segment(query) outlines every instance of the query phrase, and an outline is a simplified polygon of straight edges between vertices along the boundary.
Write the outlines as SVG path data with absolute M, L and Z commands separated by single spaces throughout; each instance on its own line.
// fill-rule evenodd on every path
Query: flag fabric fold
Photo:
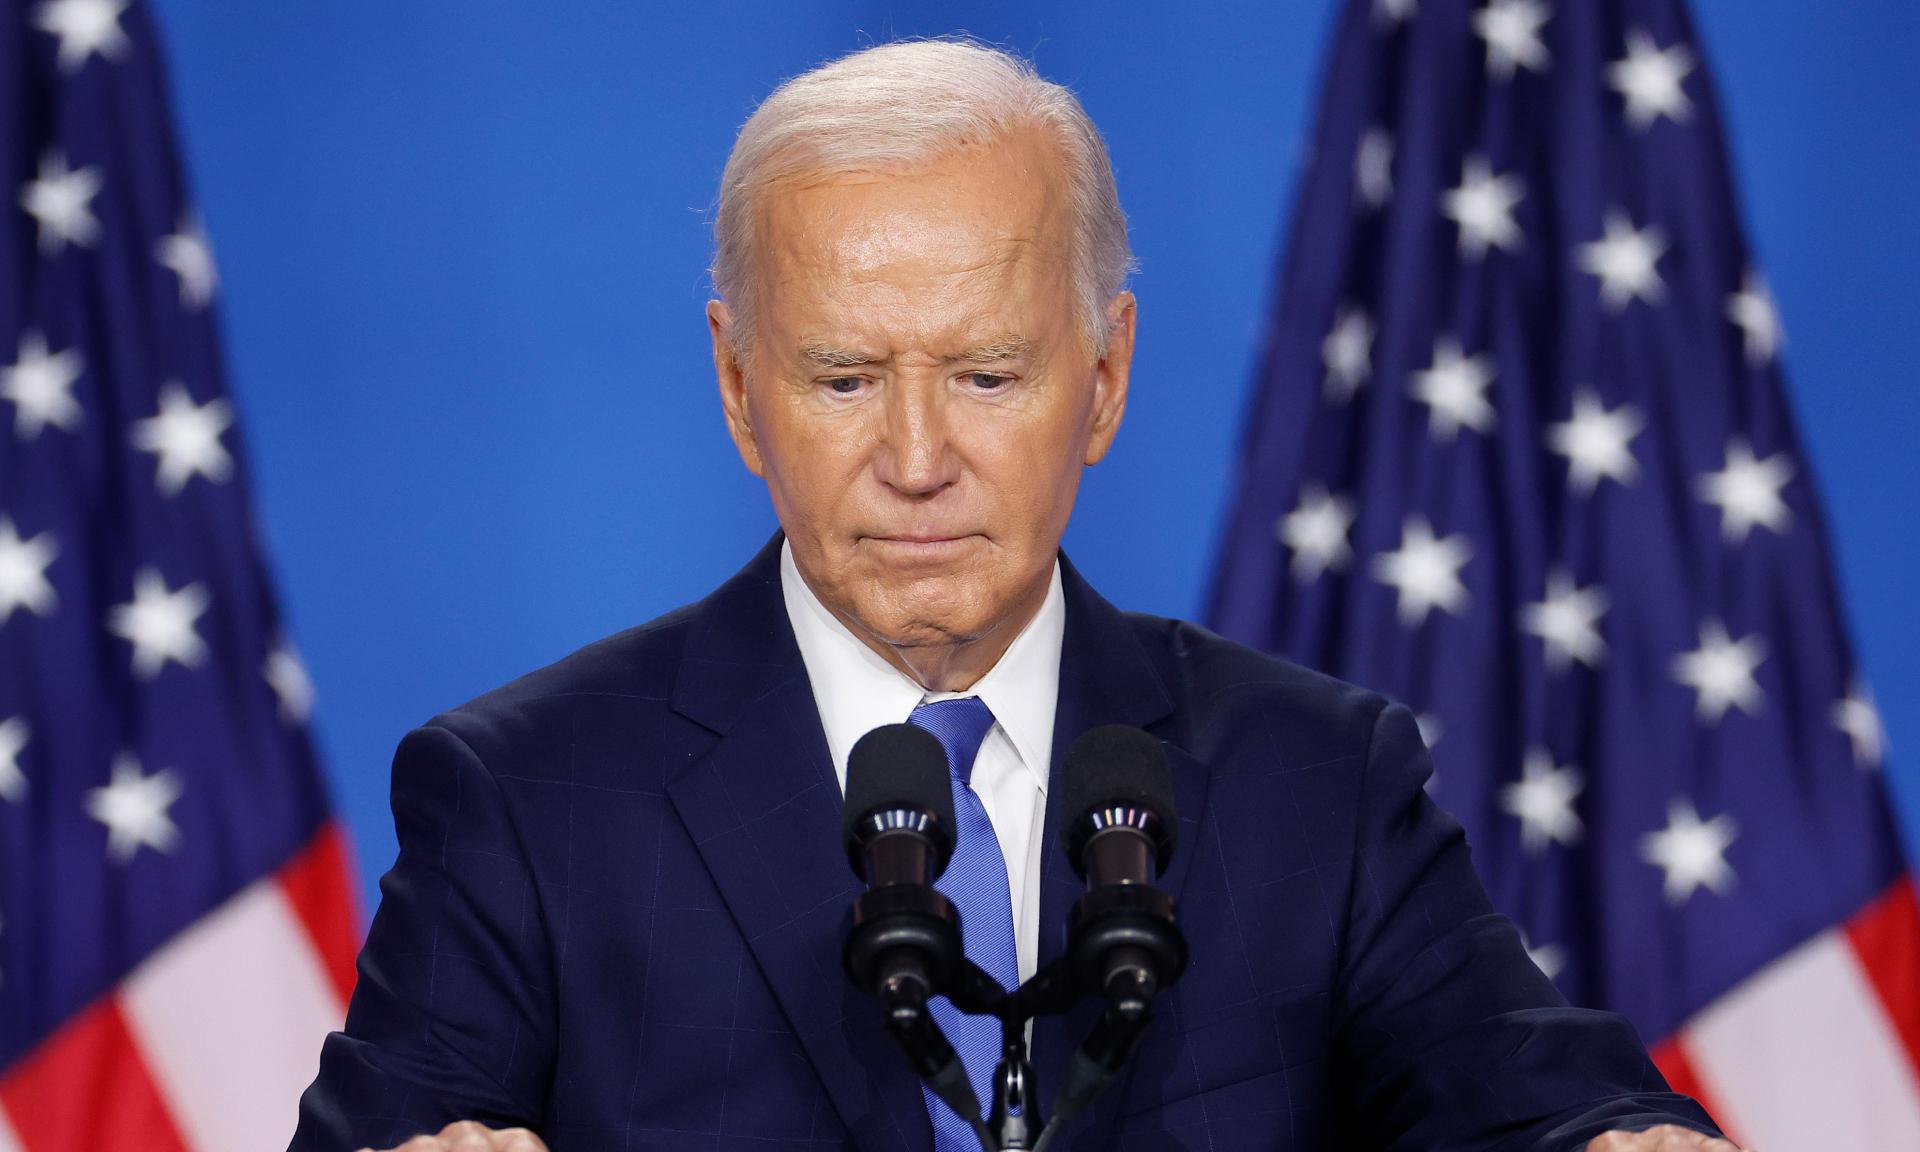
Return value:
M 1744 235 L 1700 42 L 1679 0 L 1358 0 L 1340 20 L 1251 412 L 1209 613 L 1224 634 L 1393 695 L 1416 710 L 1436 761 L 1433 795 L 1463 820 L 1490 893 L 1526 934 L 1535 959 L 1572 1001 L 1624 1012 L 1642 1031 L 1671 1080 L 1697 1095 L 1738 1136 L 1768 1149 L 1920 1146 L 1920 919 L 1881 774 L 1881 724 L 1846 634 L 1819 504 L 1781 379 L 1781 322 Z
M 312 687 L 282 625 L 254 527 L 236 413 L 225 388 L 214 322 L 218 272 L 176 156 L 155 29 L 146 5 L 125 0 L 3 0 L 0 4 L 0 1152 L 116 1152 L 121 1149 L 252 1150 L 285 1144 L 325 1033 L 342 1019 L 358 934 L 346 850 L 332 817 L 307 726 Z

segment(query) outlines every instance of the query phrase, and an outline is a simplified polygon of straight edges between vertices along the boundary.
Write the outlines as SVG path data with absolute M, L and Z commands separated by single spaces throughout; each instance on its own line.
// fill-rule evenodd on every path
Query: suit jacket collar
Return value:
M 1067 612 L 1051 768 L 1055 778 L 1049 796 L 1064 795 L 1059 778 L 1071 743 L 1089 729 L 1113 723 L 1141 728 L 1162 740 L 1172 768 L 1178 837 L 1174 858 L 1158 885 L 1179 899 L 1205 803 L 1209 775 L 1204 765 L 1184 750 L 1189 741 L 1185 721 L 1163 673 L 1141 641 L 1134 626 L 1079 575 L 1063 554 L 1061 560 Z M 1039 964 L 1044 967 L 1064 954 L 1069 913 L 1084 891 L 1062 844 L 1064 812 L 1049 804 L 1043 848 Z M 1091 996 L 1065 1017 L 1043 1017 L 1034 1023 L 1031 1059 L 1039 1082 L 1037 1097 L 1050 1111 L 1057 1080 L 1077 1045 L 1097 1023 L 1102 1005 Z M 1131 1067 L 1110 1083 L 1056 1144 L 1060 1147 L 1099 1148 L 1107 1146 L 1128 1094 Z
M 713 746 L 668 780 L 667 791 L 809 1059 L 859 1146 L 866 1149 L 931 1149 L 931 1128 L 917 1081 L 885 1031 L 876 1005 L 847 982 L 838 962 L 847 908 L 860 889 L 839 844 L 841 793 L 779 586 L 779 533 L 744 569 L 689 612 L 685 644 L 673 692 L 674 711 L 716 734 Z M 1089 586 L 1062 554 L 1061 573 L 1067 611 L 1049 795 L 1059 795 L 1057 775 L 1071 740 L 1089 727 L 1115 722 L 1146 728 L 1164 737 L 1178 717 L 1173 699 L 1124 617 Z M 1049 809 L 1043 854 L 1040 964 L 1047 964 L 1064 950 L 1066 916 L 1080 889 L 1059 846 L 1058 814 Z M 1090 1005 L 1068 1020 L 1036 1023 L 1034 1062 L 1044 1090 L 1094 1016 Z M 1182 837 L 1190 839 L 1205 798 L 1206 771 L 1175 746 L 1175 779 Z M 1092 1129 L 1108 1126 L 1118 1111 L 1112 1087 Z M 1177 895 L 1187 853 L 1181 852 L 1164 883 Z

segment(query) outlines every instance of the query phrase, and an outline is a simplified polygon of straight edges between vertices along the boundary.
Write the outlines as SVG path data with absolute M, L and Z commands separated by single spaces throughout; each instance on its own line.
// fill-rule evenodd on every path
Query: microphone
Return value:
M 1150 1021 L 1152 998 L 1180 979 L 1188 960 L 1187 945 L 1176 921 L 1173 898 L 1152 885 L 1169 863 L 1178 838 L 1171 771 L 1161 742 L 1138 729 L 1115 725 L 1089 730 L 1071 744 L 1062 767 L 1060 794 L 1064 840 L 1073 869 L 1088 885 L 1069 917 L 1067 961 L 1078 986 L 1105 997 L 1107 1010 L 1070 1060 L 1054 1102 L 1054 1116 L 1035 1149 L 1048 1149 L 1064 1126 L 1124 1064 Z
M 1063 769 L 1062 806 L 1071 821 L 1067 830 L 1067 851 L 1076 873 L 1092 889 L 1118 884 L 1151 884 L 1168 865 L 1177 840 L 1171 771 L 1160 742 L 1139 729 L 1110 724 L 1087 731 L 1070 746 Z
M 1067 819 L 1065 841 L 1073 869 L 1088 884 L 1069 921 L 1069 956 L 1081 985 L 1105 995 L 1113 1005 L 1144 1010 L 1145 1002 L 1181 976 L 1188 960 L 1185 942 L 1176 925 L 1172 898 L 1151 885 L 1170 861 L 1177 837 L 1171 770 L 1160 742 L 1139 729 L 1112 724 L 1087 731 L 1069 747 L 1062 772 L 1062 810 Z
M 842 836 L 851 867 L 869 887 L 855 900 L 841 957 L 852 983 L 881 1002 L 888 1028 L 918 1074 L 955 1113 L 980 1129 L 979 1104 L 964 1065 L 926 1006 L 933 995 L 956 992 L 964 976 L 965 958 L 957 910 L 934 886 L 950 860 L 955 844 L 955 814 L 946 752 L 936 737 L 921 727 L 903 723 L 880 727 L 861 737 L 848 756 Z
M 902 723 L 874 729 L 859 740 L 849 754 L 842 835 L 853 871 L 874 888 L 900 884 L 931 886 L 943 872 L 954 849 L 956 824 L 946 754 L 936 737 L 920 727 Z

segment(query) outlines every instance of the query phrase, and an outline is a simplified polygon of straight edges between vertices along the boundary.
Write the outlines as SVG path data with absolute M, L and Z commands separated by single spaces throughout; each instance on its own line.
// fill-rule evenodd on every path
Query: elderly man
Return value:
M 292 1147 L 318 1149 L 968 1149 L 969 1129 L 922 1090 L 869 1000 L 840 973 L 842 921 L 856 887 L 838 840 L 848 749 L 872 727 L 909 720 L 943 735 L 960 805 L 968 954 L 1008 986 L 1059 954 L 1076 888 L 1047 801 L 1067 743 L 1096 724 L 1132 724 L 1162 740 L 1173 765 L 1183 847 L 1164 883 L 1178 895 L 1193 960 L 1124 1073 L 1068 1133 L 1079 1149 L 1729 1149 L 1696 1104 L 1669 1091 L 1622 1019 L 1566 1007 L 1476 882 L 1460 830 L 1422 792 L 1429 765 L 1410 714 L 1378 697 L 1226 642 L 1186 623 L 1117 612 L 1058 552 L 1082 471 L 1108 452 L 1125 411 L 1136 322 L 1124 221 L 1102 141 L 1073 96 L 1008 55 L 968 43 L 890 43 L 831 63 L 779 88 L 743 127 L 723 179 L 709 321 L 726 425 L 747 467 L 765 480 L 783 531 L 708 599 L 582 650 L 409 733 L 396 756 L 392 797 L 401 848 L 365 949 L 346 1031 L 329 1038 Z M 1088 1017 L 1035 1026 L 1041 1099 Z M 970 1076 L 983 1087 L 996 1045 L 954 1025 Z

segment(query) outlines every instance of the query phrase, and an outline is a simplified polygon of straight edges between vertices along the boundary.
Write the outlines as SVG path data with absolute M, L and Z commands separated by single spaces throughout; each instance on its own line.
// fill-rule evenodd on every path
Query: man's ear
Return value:
M 1136 299 L 1131 292 L 1121 291 L 1108 303 L 1106 317 L 1110 333 L 1105 350 L 1095 369 L 1095 392 L 1090 433 L 1084 463 L 1089 466 L 1097 464 L 1107 453 L 1119 428 L 1126 404 L 1137 319 Z
M 752 425 L 747 393 L 746 372 L 735 349 L 731 331 L 733 320 L 729 306 L 723 300 L 712 299 L 706 309 L 717 381 L 729 433 L 746 467 L 757 476 L 764 476 L 762 460 Z

